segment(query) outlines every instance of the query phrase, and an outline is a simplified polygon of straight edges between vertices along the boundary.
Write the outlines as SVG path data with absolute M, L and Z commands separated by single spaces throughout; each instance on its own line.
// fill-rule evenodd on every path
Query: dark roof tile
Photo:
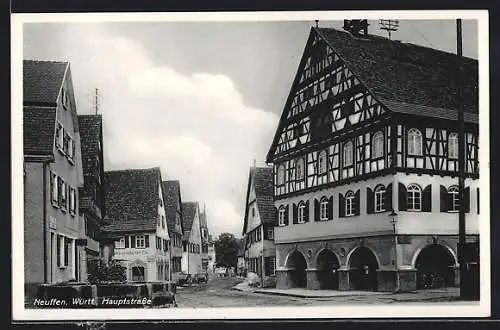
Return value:
M 53 155 L 55 130 L 56 112 L 56 107 L 41 107 L 23 106 L 23 147 L 25 155 Z
M 169 232 L 175 232 L 175 221 L 177 212 L 183 212 L 179 205 L 182 205 L 180 193 L 180 185 L 179 181 L 175 180 L 170 180 L 168 181 L 163 181 L 162 184 L 163 196 L 165 208 L 167 225 Z
M 94 174 L 97 161 L 96 157 L 99 153 L 98 144 L 100 143 L 102 124 L 102 115 L 78 115 L 78 122 L 80 134 L 81 150 L 83 173 L 85 176 Z
M 68 67 L 68 62 L 43 61 L 23 60 L 23 99 L 25 103 L 48 104 L 56 104 L 66 71 Z
M 182 204 L 183 224 L 183 228 L 184 232 L 183 239 L 185 241 L 189 240 L 189 237 L 198 207 L 198 203 L 196 202 L 186 202 Z

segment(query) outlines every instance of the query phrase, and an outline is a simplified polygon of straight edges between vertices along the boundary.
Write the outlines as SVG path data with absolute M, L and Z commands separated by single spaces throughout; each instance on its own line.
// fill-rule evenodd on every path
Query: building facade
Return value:
M 209 234 L 208 245 L 208 267 L 209 273 L 214 273 L 216 262 L 216 256 L 215 243 L 213 239 L 212 235 Z
M 184 230 L 182 242 L 183 246 L 182 264 L 181 268 L 184 273 L 196 276 L 197 275 L 203 274 L 202 264 L 201 249 L 202 240 L 201 238 L 200 215 L 198 202 L 188 202 L 182 203 L 183 225 Z
M 170 252 L 172 279 L 177 280 L 179 274 L 182 270 L 182 259 L 183 253 L 182 238 L 183 232 L 182 209 L 182 204 L 180 186 L 179 181 L 172 180 L 170 181 L 163 181 L 162 184 L 163 188 L 167 226 L 169 231 L 170 243 L 171 243 Z
M 103 219 L 105 215 L 104 194 L 104 188 L 103 139 L 102 115 L 79 115 L 78 118 L 81 141 L 82 162 L 84 179 L 84 186 L 79 189 L 79 198 L 80 214 L 85 229 L 85 233 L 87 240 L 84 252 L 85 264 L 88 272 L 92 272 L 98 265 L 100 259 L 101 251 L 99 242 L 103 225 Z
M 478 135 L 478 68 L 477 61 L 432 49 L 387 39 L 354 30 L 343 31 L 327 28 L 312 28 L 272 145 L 266 161 L 273 164 L 275 205 L 278 223 L 274 233 L 277 255 L 277 286 L 282 288 L 297 287 L 320 289 L 399 291 L 441 286 L 453 286 L 459 284 L 457 251 L 458 233 L 458 206 L 465 203 L 467 241 L 478 241 L 479 198 Z M 456 88 L 460 80 L 462 91 L 461 102 L 465 109 L 466 175 L 464 201 L 458 198 L 458 133 Z
M 115 241 L 113 259 L 121 262 L 126 269 L 127 281 L 137 282 L 170 280 L 170 240 L 166 218 L 160 169 L 156 167 L 147 169 L 134 169 L 111 171 L 105 172 L 105 202 L 109 223 L 103 229 L 105 236 Z
M 201 255 L 202 269 L 202 273 L 207 274 L 209 270 L 209 239 L 210 235 L 207 221 L 207 217 L 206 208 L 204 207 L 203 213 L 200 213 L 200 223 L 201 245 Z
M 250 272 L 256 273 L 261 277 L 263 286 L 274 286 L 275 279 L 276 257 L 276 248 L 274 244 L 274 227 L 276 224 L 276 215 L 274 211 L 273 200 L 273 169 L 270 167 L 252 167 L 250 170 L 247 191 L 245 215 L 243 229 L 244 243 L 245 241 L 244 254 L 246 269 Z
M 60 62 L 30 61 L 26 60 L 23 63 L 23 127 L 24 159 L 24 240 L 25 286 L 27 294 L 32 294 L 38 284 L 85 280 L 86 276 L 84 257 L 85 234 L 78 206 L 78 189 L 83 186 L 83 178 L 79 128 L 69 62 Z

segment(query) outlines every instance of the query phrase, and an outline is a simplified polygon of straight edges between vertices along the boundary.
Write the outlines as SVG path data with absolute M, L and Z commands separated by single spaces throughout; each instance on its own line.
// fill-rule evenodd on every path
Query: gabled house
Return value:
M 183 247 L 182 243 L 183 231 L 182 202 L 181 198 L 180 183 L 176 180 L 162 181 L 164 203 L 165 207 L 167 226 L 169 233 L 171 247 L 170 251 L 171 265 L 171 271 L 174 279 L 176 279 L 178 274 L 182 271 L 181 263 L 183 252 Z
M 114 254 L 113 258 L 120 261 L 127 269 L 126 273 L 128 281 L 161 281 L 170 279 L 170 271 L 169 254 L 170 240 L 167 226 L 160 169 L 156 167 L 145 169 L 133 169 L 110 171 L 105 172 L 104 181 L 106 211 L 109 223 L 103 229 L 105 237 L 115 239 Z
M 101 229 L 103 225 L 103 220 L 105 216 L 104 191 L 103 138 L 103 127 L 101 115 L 79 115 L 78 120 L 80 132 L 82 161 L 84 180 L 84 186 L 79 189 L 79 198 L 80 214 L 84 225 L 87 242 L 85 250 L 86 267 L 89 272 L 97 266 L 100 258 L 100 246 L 99 242 Z
M 276 251 L 274 243 L 274 227 L 276 224 L 276 214 L 274 210 L 273 199 L 273 169 L 270 167 L 253 167 L 250 169 L 247 189 L 245 215 L 243 227 L 243 233 L 245 245 L 243 249 L 247 271 L 258 274 L 263 280 L 263 286 L 273 286 L 275 274 L 275 259 Z
M 78 206 L 79 196 L 78 189 L 83 186 L 83 177 L 79 128 L 70 67 L 70 63 L 26 60 L 23 63 L 23 138 L 24 160 L 24 265 L 25 288 L 28 295 L 32 294 L 38 284 L 64 282 L 72 280 L 81 281 L 86 279 L 84 259 L 85 232 Z
M 182 204 L 182 212 L 183 228 L 184 230 L 182 240 L 183 247 L 182 264 L 182 271 L 187 274 L 194 276 L 202 274 L 201 244 L 202 244 L 200 225 L 200 215 L 198 202 L 186 202 Z
M 273 164 L 274 201 L 279 223 L 274 232 L 277 257 L 277 286 L 281 288 L 300 287 L 319 289 L 402 291 L 438 286 L 455 286 L 459 280 L 457 249 L 458 237 L 458 208 L 462 204 L 466 211 L 467 241 L 478 242 L 479 199 L 478 132 L 478 64 L 476 60 L 433 49 L 369 34 L 366 28 L 352 20 L 345 25 L 345 31 L 328 28 L 312 27 L 297 72 L 283 110 L 275 136 L 267 156 L 267 162 Z M 465 111 L 466 186 L 464 199 L 460 200 L 458 193 L 458 138 L 457 105 L 460 101 Z M 461 99 L 457 98 L 457 84 L 461 85 Z

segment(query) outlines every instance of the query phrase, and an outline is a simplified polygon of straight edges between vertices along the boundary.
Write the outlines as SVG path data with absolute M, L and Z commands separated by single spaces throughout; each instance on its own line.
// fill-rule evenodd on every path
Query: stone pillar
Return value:
M 276 269 L 276 288 L 281 289 L 286 289 L 291 288 L 293 284 L 291 278 L 291 274 L 292 270 L 288 269 Z
M 318 274 L 318 269 L 306 269 L 307 279 L 307 289 L 314 290 L 319 290 L 320 288 L 320 283 L 318 279 L 317 272 Z
M 339 280 L 339 290 L 342 291 L 346 291 L 351 290 L 350 276 L 349 271 L 350 273 L 350 269 L 346 267 L 339 267 L 341 268 L 337 269 Z

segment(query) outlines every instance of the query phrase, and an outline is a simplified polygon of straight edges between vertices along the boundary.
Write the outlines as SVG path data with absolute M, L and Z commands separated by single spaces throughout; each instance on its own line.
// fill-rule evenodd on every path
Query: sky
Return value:
M 242 231 L 249 169 L 255 160 L 257 165 L 263 165 L 300 60 L 313 21 L 269 21 L 265 22 L 129 22 L 73 23 L 25 23 L 23 30 L 23 59 L 70 61 L 78 114 L 94 113 L 92 97 L 95 88 L 99 88 L 100 104 L 99 113 L 103 115 L 104 135 L 105 170 L 161 167 L 163 180 L 180 180 L 183 201 L 199 201 L 202 207 L 206 205 L 209 229 L 214 237 L 225 231 L 240 236 Z M 454 20 L 402 20 L 398 31 L 392 33 L 391 38 L 456 53 L 456 28 Z M 477 22 L 463 20 L 463 55 L 477 59 Z M 380 31 L 378 21 L 370 21 L 369 33 L 387 36 L 386 31 Z M 319 27 L 341 28 L 342 21 L 319 21 Z

